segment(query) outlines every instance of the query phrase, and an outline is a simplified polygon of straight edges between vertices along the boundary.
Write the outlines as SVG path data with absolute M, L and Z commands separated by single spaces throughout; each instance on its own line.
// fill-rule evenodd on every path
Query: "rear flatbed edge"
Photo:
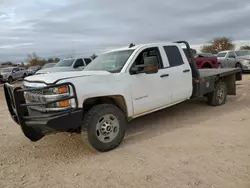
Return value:
M 221 77 L 226 76 L 232 74 L 241 73 L 241 70 L 238 68 L 225 68 L 221 69 L 199 69 L 200 77 L 202 79 L 210 77 L 212 77 L 216 76 L 217 77 Z

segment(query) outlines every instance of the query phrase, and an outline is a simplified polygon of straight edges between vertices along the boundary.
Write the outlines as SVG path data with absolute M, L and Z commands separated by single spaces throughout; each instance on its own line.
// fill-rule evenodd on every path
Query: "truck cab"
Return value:
M 25 78 L 23 87 L 18 87 L 8 84 L 4 85 L 5 96 L 11 116 L 16 123 L 20 125 L 25 136 L 32 141 L 37 141 L 48 134 L 60 132 L 76 132 L 86 135 L 91 146 L 97 150 L 102 152 L 111 150 L 117 147 L 122 141 L 125 134 L 127 123 L 133 119 L 167 107 L 172 106 L 193 97 L 208 97 L 208 105 L 217 106 L 225 104 L 227 95 L 236 95 L 236 88 L 235 84 L 236 80 L 241 80 L 241 77 L 237 76 L 239 69 L 202 69 L 199 71 L 192 55 L 189 62 L 180 44 L 185 44 L 190 56 L 191 52 L 188 42 L 182 41 L 178 41 L 173 43 L 165 43 L 134 45 L 109 51 L 100 55 L 95 59 L 81 71 L 61 72 L 44 75 L 36 75 Z
M 84 67 L 88 65 L 92 60 L 91 58 L 65 58 L 56 63 L 53 67 L 44 69 L 42 69 L 36 72 L 36 74 L 40 74 L 56 72 L 76 71 L 80 71 L 80 70 L 84 69 Z

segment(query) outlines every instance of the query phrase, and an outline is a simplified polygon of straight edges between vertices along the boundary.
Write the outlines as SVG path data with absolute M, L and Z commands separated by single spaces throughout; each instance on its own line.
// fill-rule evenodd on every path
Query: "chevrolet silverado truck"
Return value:
M 111 150 L 119 146 L 124 137 L 128 122 L 136 118 L 177 104 L 195 97 L 207 97 L 207 103 L 212 106 L 219 106 L 225 104 L 227 99 L 227 95 L 236 95 L 236 82 L 242 79 L 240 70 L 236 68 L 224 69 L 202 69 L 198 70 L 195 62 L 191 54 L 189 44 L 185 41 L 178 41 L 171 43 L 159 43 L 155 44 L 131 45 L 128 47 L 112 50 L 102 54 L 95 59 L 82 71 L 70 72 L 51 73 L 46 75 L 35 75 L 25 78 L 23 86 L 19 87 L 6 83 L 4 87 L 5 96 L 10 114 L 14 121 L 19 124 L 25 136 L 34 142 L 39 140 L 46 135 L 59 132 L 70 132 L 74 131 L 84 135 L 84 141 L 87 138 L 89 145 L 98 151 L 103 152 Z M 180 45 L 185 44 L 191 59 L 190 63 Z
M 196 64 L 198 68 L 198 69 L 211 68 L 222 68 L 221 64 L 218 63 L 218 60 L 216 56 L 214 56 L 210 53 L 196 53 L 198 54 L 194 54 L 194 59 Z M 189 61 L 189 62 L 193 60 L 192 59 L 189 54 L 187 50 L 188 49 L 183 49 Z

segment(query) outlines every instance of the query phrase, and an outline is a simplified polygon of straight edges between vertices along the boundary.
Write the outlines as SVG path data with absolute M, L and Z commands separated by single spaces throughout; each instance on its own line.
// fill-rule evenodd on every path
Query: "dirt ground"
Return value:
M 130 123 L 125 139 L 119 148 L 106 153 L 99 153 L 89 149 L 82 143 L 80 135 L 62 133 L 45 137 L 41 140 L 35 143 L 30 142 L 22 133 L 20 128 L 12 121 L 8 113 L 3 96 L 3 90 L 0 88 L 0 188 L 53 188 L 87 187 L 104 188 L 119 187 L 160 188 L 212 187 L 217 188 L 250 188 L 250 87 L 250 75 L 244 75 L 243 81 L 237 84 L 238 96 L 229 96 L 226 105 L 219 107 L 211 107 L 201 100 L 191 100 L 171 108 L 137 119 Z

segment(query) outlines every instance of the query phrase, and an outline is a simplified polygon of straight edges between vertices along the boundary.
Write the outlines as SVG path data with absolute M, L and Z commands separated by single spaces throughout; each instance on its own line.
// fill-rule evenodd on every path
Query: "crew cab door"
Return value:
M 162 60 L 160 51 L 158 47 L 143 47 L 137 54 L 133 60 L 133 63 L 129 70 L 130 78 L 130 89 L 132 97 L 133 104 L 134 110 L 134 116 L 138 116 L 145 113 L 149 112 L 162 107 L 171 103 L 171 98 L 170 100 L 171 93 L 170 86 L 170 82 L 168 78 L 168 74 L 166 69 L 163 69 Z M 137 65 L 144 65 L 148 63 L 155 63 L 158 67 L 158 72 L 150 74 L 142 73 L 135 73 L 131 70 Z
M 79 58 L 81 59 L 77 59 L 74 63 L 74 69 L 78 70 L 82 70 L 85 66 L 85 64 L 83 60 L 84 59 Z
M 169 63 L 169 67 L 166 68 L 168 75 L 169 73 L 169 78 L 171 94 L 171 103 L 177 103 L 185 100 L 190 98 L 192 94 L 193 89 L 192 82 L 192 73 L 191 68 L 183 50 L 179 47 L 174 45 L 170 45 L 166 46 L 163 46 L 165 53 L 166 58 L 167 58 Z
M 231 51 L 227 53 L 226 60 L 225 59 L 227 67 L 233 67 L 234 68 L 236 64 L 236 54 L 232 51 Z
M 11 75 L 13 79 L 18 79 L 20 74 L 20 72 L 19 68 L 13 68 L 12 71 Z

